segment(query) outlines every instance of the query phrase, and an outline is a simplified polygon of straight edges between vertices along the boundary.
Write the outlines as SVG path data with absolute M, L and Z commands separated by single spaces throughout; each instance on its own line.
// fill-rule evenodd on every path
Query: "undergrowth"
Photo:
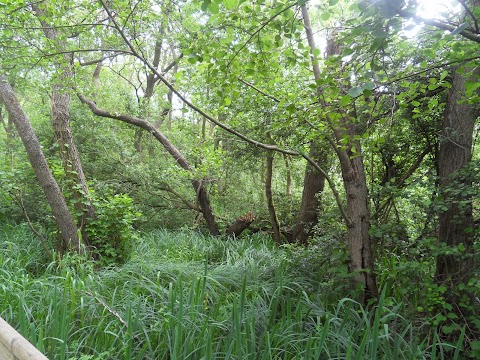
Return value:
M 51 359 L 289 359 L 463 359 L 462 335 L 455 344 L 442 342 L 433 332 L 420 331 L 421 325 L 401 316 L 402 304 L 386 297 L 384 291 L 377 305 L 369 310 L 347 297 L 332 298 L 328 288 L 342 285 L 322 276 L 322 266 L 333 266 L 314 261 L 311 250 L 276 248 L 269 239 L 259 236 L 236 240 L 229 240 L 207 237 L 192 231 L 177 232 L 157 231 L 141 235 L 129 260 L 120 266 L 98 269 L 94 263 L 81 257 L 69 255 L 49 262 L 34 236 L 23 226 L 10 227 L 5 225 L 0 230 L 0 314 Z M 299 267 L 302 258 L 307 262 Z

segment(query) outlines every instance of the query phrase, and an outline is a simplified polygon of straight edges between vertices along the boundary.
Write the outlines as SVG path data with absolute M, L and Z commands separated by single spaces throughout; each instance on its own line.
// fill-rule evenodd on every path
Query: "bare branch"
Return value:
M 403 18 L 412 19 L 416 21 L 416 22 L 420 22 L 437 28 L 442 30 L 446 30 L 451 32 L 457 29 L 458 26 L 451 25 L 441 21 L 433 19 L 424 18 L 408 12 L 404 10 L 396 8 L 396 12 Z M 480 35 L 477 28 L 477 33 L 467 29 L 461 30 L 458 34 L 464 37 L 477 43 L 480 43 Z
M 299 5 L 295 2 L 290 5 L 284 8 L 272 16 L 266 21 L 253 33 L 251 35 L 245 42 L 235 53 L 226 66 L 229 67 L 230 65 L 236 57 L 250 42 L 253 38 L 269 24 L 273 20 L 284 12 L 288 10 L 293 7 Z

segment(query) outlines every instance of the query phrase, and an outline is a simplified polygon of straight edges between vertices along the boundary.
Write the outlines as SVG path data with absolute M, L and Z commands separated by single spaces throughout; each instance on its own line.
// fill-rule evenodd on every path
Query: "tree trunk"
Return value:
M 477 67 L 470 75 L 463 75 L 455 70 L 452 80 L 452 86 L 448 93 L 441 136 L 438 164 L 440 192 L 448 209 L 439 213 L 439 222 L 438 235 L 439 241 L 453 247 L 463 244 L 465 248 L 465 256 L 451 255 L 440 255 L 437 259 L 436 279 L 441 283 L 446 283 L 450 286 L 454 287 L 469 280 L 473 274 L 474 269 L 473 252 L 474 233 L 473 228 L 472 204 L 473 198 L 468 194 L 464 195 L 460 194 L 452 195 L 450 188 L 455 188 L 455 182 L 452 178 L 457 172 L 469 164 L 472 158 L 472 141 L 475 121 L 480 114 L 479 108 L 468 103 L 465 96 L 465 86 L 467 81 L 478 81 L 480 71 Z M 471 178 L 467 175 L 456 179 L 468 187 L 471 183 Z M 473 69 L 466 69 L 467 73 Z
M 292 241 L 296 241 L 306 245 L 313 228 L 318 223 L 318 209 L 320 205 L 319 196 L 324 190 L 325 179 L 323 175 L 314 169 L 314 167 L 309 163 L 307 163 L 304 179 L 304 185 L 302 195 L 302 199 L 298 219 L 292 237 Z M 320 164 L 326 163 L 326 153 L 313 143 L 310 143 L 310 157 Z
M 338 146 L 334 147 L 341 165 L 342 176 L 346 195 L 347 211 L 347 241 L 350 259 L 350 271 L 354 273 L 354 282 L 361 288 L 362 292 L 359 300 L 365 304 L 369 299 L 378 295 L 378 291 L 373 270 L 373 256 L 369 234 L 370 226 L 370 213 L 368 205 L 368 191 L 362 155 L 360 142 L 350 140 L 345 147 L 340 142 L 344 139 L 354 139 L 361 134 L 356 123 L 349 118 L 350 114 L 343 117 L 338 124 L 331 124 Z M 316 47 L 306 4 L 301 7 L 308 42 L 311 48 L 312 66 L 316 82 L 322 82 L 320 70 L 314 54 Z M 338 42 L 331 36 L 327 42 L 327 57 L 338 54 L 340 47 Z M 327 104 L 323 102 L 322 90 L 318 86 L 317 91 L 320 100 L 326 108 Z
M 293 196 L 292 195 L 292 174 L 290 160 L 288 156 L 289 155 L 283 154 L 285 162 L 286 172 L 286 195 L 289 197 Z
M 78 224 L 83 233 L 85 223 L 88 218 L 93 218 L 95 215 L 94 207 L 89 200 L 87 204 L 81 200 L 85 198 L 90 199 L 86 178 L 84 174 L 77 148 L 74 141 L 70 126 L 70 95 L 66 93 L 62 93 L 64 89 L 63 85 L 55 84 L 53 88 L 52 105 L 52 122 L 56 139 L 59 144 L 62 161 L 67 178 L 71 178 L 73 183 L 70 189 L 72 196 L 75 201 L 75 210 L 82 214 L 77 220 Z M 72 75 L 66 73 L 64 81 L 69 81 Z M 85 236 L 84 240 L 89 240 Z
M 6 77 L 0 76 L 0 97 L 5 104 L 8 112 L 12 118 L 18 133 L 24 145 L 38 181 L 44 192 L 48 203 L 51 207 L 54 218 L 60 231 L 63 242 L 67 249 L 78 252 L 82 251 L 80 244 L 74 219 L 69 211 L 64 197 L 49 168 L 40 144 L 28 119 L 21 107 Z
M 59 75 L 53 86 L 52 103 L 52 124 L 54 131 L 56 140 L 59 145 L 61 157 L 65 173 L 67 177 L 72 179 L 74 183 L 70 187 L 70 191 L 75 202 L 75 208 L 78 213 L 83 214 L 78 217 L 77 222 L 84 236 L 84 240 L 88 243 L 84 228 L 86 219 L 95 217 L 95 210 L 90 200 L 89 191 L 81 163 L 77 148 L 74 141 L 70 125 L 70 95 L 67 91 L 73 78 L 73 72 L 71 64 L 73 60 L 72 54 L 65 53 L 63 57 L 64 64 L 56 64 L 56 69 Z M 60 41 L 58 41 L 56 30 L 45 21 L 46 13 L 36 4 L 31 5 L 42 26 L 46 38 L 53 41 L 61 50 L 65 50 L 65 45 Z M 85 197 L 89 201 L 82 201 Z
M 232 235 L 236 237 L 240 236 L 241 233 L 247 228 L 248 228 L 255 218 L 254 214 L 251 210 L 244 215 L 240 217 L 231 225 L 225 231 L 226 235 Z
M 362 288 L 361 302 L 365 303 L 371 298 L 377 297 L 378 293 L 374 274 L 373 263 L 373 255 L 369 233 L 370 229 L 370 213 L 368 205 L 368 191 L 360 142 L 355 140 L 353 144 L 349 144 L 345 150 L 339 148 L 338 151 L 347 203 L 347 215 L 351 222 L 347 226 L 347 241 L 350 257 L 349 269 L 354 275 L 354 281 Z M 356 154 L 351 151 L 354 146 L 356 150 Z M 345 124 L 352 128 L 353 124 Z M 343 138 L 346 134 L 340 133 Z M 350 134 L 356 133 L 351 131 Z
M 265 192 L 270 219 L 271 224 L 273 231 L 273 238 L 275 242 L 279 245 L 281 244 L 281 236 L 279 224 L 275 209 L 273 200 L 272 187 L 273 167 L 273 163 L 274 157 L 272 152 L 268 152 L 267 155 L 266 165 L 265 184 Z

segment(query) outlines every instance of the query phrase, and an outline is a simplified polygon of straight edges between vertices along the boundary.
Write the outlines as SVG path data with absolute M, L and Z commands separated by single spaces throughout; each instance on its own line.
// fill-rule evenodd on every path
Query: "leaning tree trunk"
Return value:
M 180 167 L 187 171 L 192 173 L 193 170 L 190 164 L 184 156 L 170 141 L 162 132 L 151 123 L 143 119 L 132 116 L 121 114 L 113 114 L 98 107 L 95 102 L 91 101 L 81 94 L 77 94 L 80 100 L 89 107 L 94 114 L 98 116 L 114 119 L 130 124 L 147 131 L 157 139 L 168 153 L 172 156 Z M 198 203 L 199 203 L 202 214 L 209 230 L 210 234 L 215 236 L 220 234 L 210 202 L 207 190 L 202 180 L 193 179 L 191 182 L 196 194 Z
M 44 192 L 48 203 L 51 207 L 54 218 L 60 231 L 63 242 L 66 248 L 78 252 L 82 252 L 77 232 L 77 228 L 73 218 L 69 211 L 64 197 L 49 168 L 40 144 L 28 119 L 21 107 L 6 77 L 0 76 L 0 99 L 4 102 L 8 112 L 12 118 L 18 133 L 24 145 L 38 181 Z
M 472 277 L 474 269 L 473 251 L 474 233 L 473 228 L 472 203 L 473 199 L 470 194 L 456 191 L 452 176 L 458 175 L 457 180 L 468 186 L 471 182 L 467 171 L 465 176 L 459 176 L 458 171 L 468 165 L 472 158 L 472 141 L 475 121 L 480 114 L 479 108 L 466 101 L 465 86 L 467 81 L 478 81 L 480 71 L 477 67 L 470 75 L 463 75 L 459 72 L 455 71 L 452 78 L 452 86 L 448 93 L 441 136 L 438 164 L 440 192 L 442 195 L 448 210 L 439 212 L 439 222 L 438 235 L 439 241 L 453 247 L 461 245 L 465 247 L 464 256 L 452 255 L 440 255 L 437 259 L 436 278 L 440 283 L 444 283 L 453 288 L 462 283 L 466 283 Z M 467 72 L 472 70 L 466 68 Z
M 373 257 L 369 233 L 370 227 L 370 213 L 368 205 L 368 191 L 362 155 L 360 142 L 350 140 L 362 135 L 354 121 L 350 120 L 350 114 L 343 117 L 338 124 L 331 124 L 337 144 L 334 148 L 340 162 L 346 196 L 347 210 L 347 241 L 350 259 L 349 269 L 354 275 L 355 284 L 361 288 L 362 292 L 359 300 L 365 304 L 369 299 L 378 295 L 373 266 Z M 306 3 L 301 8 L 308 41 L 311 49 L 312 66 L 315 79 L 318 83 L 322 81 L 319 65 L 315 58 L 314 52 L 317 48 L 314 39 Z M 340 46 L 332 36 L 327 42 L 327 57 L 339 53 Z M 316 88 L 321 102 L 326 108 L 329 104 L 324 102 L 321 88 Z M 350 139 L 346 146 L 339 143 L 345 139 Z
M 275 242 L 279 245 L 281 244 L 281 236 L 279 224 L 274 205 L 273 199 L 272 188 L 273 166 L 273 162 L 274 158 L 273 153 L 269 152 L 267 154 L 266 166 L 265 185 L 265 192 L 270 219 L 271 224 L 273 231 L 273 238 Z
M 71 99 L 68 89 L 73 78 L 73 72 L 71 64 L 73 59 L 72 54 L 65 53 L 63 57 L 63 63 L 56 65 L 56 69 L 59 75 L 53 86 L 53 92 L 51 101 L 52 105 L 52 124 L 54 131 L 56 140 L 59 145 L 61 158 L 66 176 L 72 180 L 70 191 L 74 200 L 76 210 L 80 215 L 77 220 L 78 225 L 81 230 L 85 240 L 88 241 L 85 231 L 85 224 L 88 218 L 93 218 L 95 215 L 95 210 L 90 200 L 88 186 L 76 145 L 74 141 L 70 125 L 70 103 Z M 32 4 L 32 8 L 39 20 L 46 38 L 52 41 L 61 51 L 65 51 L 65 44 L 59 40 L 55 29 L 45 20 L 46 14 L 44 10 L 40 8 L 38 4 Z M 86 198 L 88 201 L 82 201 Z
M 318 209 L 320 204 L 319 197 L 322 192 L 323 192 L 325 183 L 325 177 L 320 173 L 309 163 L 307 163 L 304 179 L 304 184 L 301 203 L 300 210 L 296 226 L 292 237 L 292 241 L 297 241 L 307 246 L 307 241 L 314 227 L 318 222 Z M 326 163 L 326 153 L 313 143 L 311 143 L 309 156 L 314 159 L 317 163 L 322 164 Z

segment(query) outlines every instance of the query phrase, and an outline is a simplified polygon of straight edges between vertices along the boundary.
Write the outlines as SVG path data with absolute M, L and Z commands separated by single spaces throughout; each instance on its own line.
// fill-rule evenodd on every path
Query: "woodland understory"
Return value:
M 0 314 L 51 359 L 403 359 L 455 359 L 480 358 L 480 273 L 479 269 L 480 205 L 480 152 L 478 144 L 480 105 L 480 0 L 425 1 L 361 0 L 292 1 L 288 0 L 98 0 L 21 1 L 5 0 L 0 7 Z

